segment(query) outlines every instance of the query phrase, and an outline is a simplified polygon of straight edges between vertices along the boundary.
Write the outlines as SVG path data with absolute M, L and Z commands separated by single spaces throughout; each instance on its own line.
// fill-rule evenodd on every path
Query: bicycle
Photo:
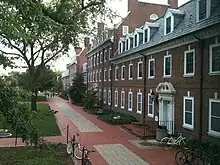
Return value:
M 170 150 L 173 146 L 178 146 L 176 145 L 181 146 L 182 144 L 185 145 L 186 143 L 186 138 L 182 136 L 182 133 L 178 133 L 179 136 L 175 139 L 175 138 L 171 136 L 172 137 L 165 137 L 161 140 L 161 144 L 163 144 L 163 148 L 166 150 Z
M 92 165 L 90 161 L 90 160 L 89 156 L 91 152 L 95 152 L 95 150 L 89 150 L 85 147 L 83 147 L 83 152 L 82 150 L 83 156 L 82 161 L 82 165 Z

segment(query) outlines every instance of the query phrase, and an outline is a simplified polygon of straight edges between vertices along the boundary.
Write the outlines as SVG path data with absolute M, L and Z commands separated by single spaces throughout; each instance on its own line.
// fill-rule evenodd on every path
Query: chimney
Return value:
M 80 47 L 74 47 L 76 54 L 77 56 L 82 50 L 82 48 Z
M 102 23 L 98 22 L 98 29 L 97 34 L 98 36 L 101 35 L 101 34 L 104 30 L 104 23 Z
M 177 8 L 178 6 L 178 0 L 168 0 L 168 4 L 169 4 L 171 8 Z
M 89 49 L 90 45 L 90 41 L 89 37 L 85 37 L 84 40 L 84 47 L 88 49 Z

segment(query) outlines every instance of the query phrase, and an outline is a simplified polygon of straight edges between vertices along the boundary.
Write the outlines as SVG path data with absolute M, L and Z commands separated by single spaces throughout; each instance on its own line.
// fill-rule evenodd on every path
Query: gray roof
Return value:
M 191 1 L 180 7 L 174 12 L 185 13 L 185 14 L 181 19 L 178 24 L 174 27 L 174 31 L 170 34 L 164 35 L 164 18 L 162 17 L 155 21 L 155 23 L 159 23 L 160 25 L 156 32 L 152 37 L 148 43 L 142 44 L 137 47 L 131 49 L 120 54 L 116 55 L 111 59 L 113 60 L 117 60 L 115 59 L 121 58 L 128 55 L 132 55 L 133 54 L 152 47 L 156 46 L 165 42 L 170 41 L 177 38 L 194 32 L 211 26 L 220 23 L 220 7 L 216 7 L 214 11 L 213 9 L 209 18 L 199 21 L 201 22 L 196 22 L 196 0 L 191 0 Z

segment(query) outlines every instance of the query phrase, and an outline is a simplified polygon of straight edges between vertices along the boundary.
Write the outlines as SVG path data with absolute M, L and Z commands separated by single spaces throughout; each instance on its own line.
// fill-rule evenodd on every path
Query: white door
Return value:
M 172 121 L 173 123 L 173 115 L 172 106 L 170 102 L 171 101 L 167 101 L 167 107 L 166 105 L 167 110 L 166 108 L 167 112 L 167 125 L 168 133 L 171 134 L 172 134 L 172 129 L 173 125 Z

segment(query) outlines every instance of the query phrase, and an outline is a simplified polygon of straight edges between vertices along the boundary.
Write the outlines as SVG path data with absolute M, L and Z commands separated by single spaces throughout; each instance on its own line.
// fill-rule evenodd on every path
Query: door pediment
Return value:
M 162 82 L 158 84 L 156 88 L 156 92 L 160 94 L 175 94 L 176 92 L 176 91 L 172 84 L 168 82 Z

